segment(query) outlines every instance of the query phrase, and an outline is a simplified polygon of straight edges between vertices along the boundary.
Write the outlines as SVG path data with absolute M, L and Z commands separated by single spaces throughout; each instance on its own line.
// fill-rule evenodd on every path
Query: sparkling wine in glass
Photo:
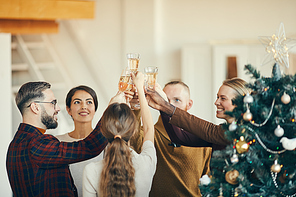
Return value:
M 136 73 L 138 70 L 139 62 L 140 58 L 140 54 L 136 53 L 127 53 L 128 64 L 128 68 L 134 73 Z
M 129 90 L 133 89 L 132 88 L 132 85 L 130 71 L 126 69 L 122 69 L 124 70 L 122 71 L 118 85 L 119 91 L 123 92 Z
M 145 78 L 145 87 L 148 88 L 154 88 L 155 86 L 156 81 L 158 72 L 158 68 L 157 67 L 153 67 L 149 66 L 151 67 L 146 67 L 144 68 Z

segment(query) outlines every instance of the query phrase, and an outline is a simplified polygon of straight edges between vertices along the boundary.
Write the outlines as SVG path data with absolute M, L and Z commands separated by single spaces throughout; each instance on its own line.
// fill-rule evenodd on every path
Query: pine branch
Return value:
M 251 64 L 247 64 L 247 66 L 246 64 L 244 70 L 248 70 L 246 72 L 246 74 L 252 74 L 253 76 L 251 77 L 257 79 L 260 78 L 261 74 L 260 76 L 260 72 L 255 69 Z

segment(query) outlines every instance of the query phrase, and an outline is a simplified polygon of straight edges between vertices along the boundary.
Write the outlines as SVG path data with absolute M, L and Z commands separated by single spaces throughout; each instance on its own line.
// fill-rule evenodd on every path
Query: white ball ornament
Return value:
M 237 154 L 236 155 L 236 150 L 235 148 L 232 156 L 230 159 L 230 161 L 234 164 L 238 163 L 239 162 L 239 158 Z
M 289 95 L 284 92 L 284 93 L 281 98 L 282 103 L 286 104 L 290 103 L 291 98 L 290 97 Z
M 292 179 L 295 175 L 295 171 L 294 173 L 288 175 L 288 178 Z
M 252 103 L 253 101 L 253 97 L 250 95 L 248 94 L 250 93 L 247 93 L 243 100 L 244 103 Z
M 279 173 L 281 171 L 281 167 L 280 164 L 278 164 L 277 160 L 275 160 L 273 165 L 271 167 L 271 171 L 273 171 L 275 173 Z
M 284 130 L 279 124 L 275 130 L 274 129 L 274 134 L 278 137 L 282 137 L 284 133 Z
M 247 111 L 244 113 L 243 118 L 245 121 L 249 121 L 252 120 L 252 114 L 248 108 Z
M 229 131 L 235 131 L 237 129 L 237 125 L 235 121 L 233 121 L 229 126 Z
M 231 158 L 230 159 L 233 164 L 234 162 L 234 164 L 239 162 L 239 159 L 237 154 L 233 154 Z
M 207 185 L 211 183 L 211 180 L 209 176 L 208 175 L 204 175 L 198 180 L 200 180 L 200 184 L 203 185 Z

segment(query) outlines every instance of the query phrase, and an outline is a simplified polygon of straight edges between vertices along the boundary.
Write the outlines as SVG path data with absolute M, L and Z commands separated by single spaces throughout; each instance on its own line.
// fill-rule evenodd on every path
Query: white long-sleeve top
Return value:
M 132 159 L 133 165 L 135 169 L 135 180 L 136 192 L 135 197 L 143 197 L 148 196 L 151 188 L 153 177 L 155 173 L 156 169 L 156 165 L 157 161 L 156 152 L 154 145 L 151 141 L 148 140 L 143 143 L 142 151 L 139 155 L 135 151 L 131 149 L 132 153 Z M 83 197 L 94 197 L 99 196 L 100 191 L 99 190 L 100 177 L 103 166 L 103 161 L 99 161 L 97 162 L 93 162 L 87 165 L 84 170 L 83 175 Z

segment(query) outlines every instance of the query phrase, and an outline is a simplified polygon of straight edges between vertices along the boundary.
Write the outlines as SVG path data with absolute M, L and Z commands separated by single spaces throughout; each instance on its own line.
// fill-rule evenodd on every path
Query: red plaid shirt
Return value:
M 86 138 L 80 141 L 71 143 L 61 142 L 52 135 L 42 134 L 36 127 L 27 124 L 21 123 L 10 145 L 8 150 L 6 163 L 7 171 L 11 187 L 15 197 L 50 196 L 54 197 L 59 196 L 76 196 L 77 194 L 76 188 L 69 170 L 68 164 L 69 164 L 89 159 L 99 154 L 104 149 L 107 144 L 107 140 L 103 136 L 100 131 L 100 122 L 99 122 L 93 132 Z

